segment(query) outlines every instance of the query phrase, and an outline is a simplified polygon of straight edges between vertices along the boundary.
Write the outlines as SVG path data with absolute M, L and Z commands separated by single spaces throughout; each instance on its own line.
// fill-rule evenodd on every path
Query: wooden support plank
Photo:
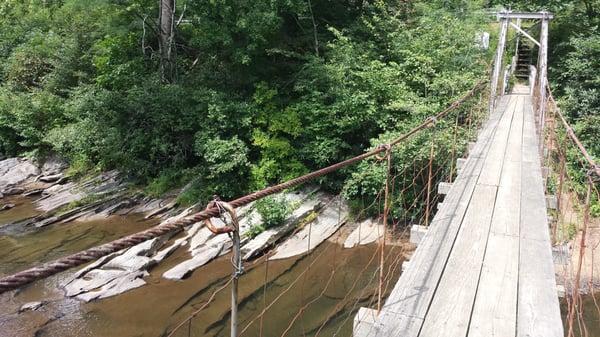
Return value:
M 537 141 L 534 124 L 533 110 L 525 108 L 525 113 L 523 134 L 521 206 L 522 211 L 520 217 L 520 247 L 517 322 L 517 337 L 560 337 L 564 335 L 558 302 L 554 267 L 552 257 L 543 184 Z
M 514 337 L 517 320 L 516 314 L 518 282 L 519 240 L 517 236 L 490 233 L 480 280 L 469 329 L 469 337 L 488 337 L 493 336 Z
M 540 43 L 536 40 L 530 35 L 526 32 L 519 27 L 521 26 L 515 25 L 515 24 L 511 22 L 510 25 L 514 28 L 520 33 L 522 34 L 534 43 L 539 47 L 540 47 Z
M 519 278 L 517 318 L 517 337 L 563 337 L 564 333 L 560 314 L 554 270 L 549 242 L 521 238 L 520 245 Z
M 495 134 L 485 162 L 481 176 L 477 184 L 483 184 L 497 186 L 499 185 L 502 168 L 502 165 L 507 145 L 514 112 L 521 100 L 519 96 L 514 96 L 510 96 L 511 103 L 507 108 L 498 125 L 498 129 Z
M 497 14 L 497 19 L 527 19 L 529 20 L 534 19 L 534 20 L 538 19 L 542 19 L 546 18 L 551 19 L 553 18 L 553 14 L 548 12 L 516 12 L 502 11 Z
M 541 21 L 540 38 L 540 42 L 541 46 L 539 48 L 538 70 L 539 78 L 538 82 L 539 104 L 538 108 L 539 112 L 538 114 L 540 118 L 539 124 L 540 126 L 540 134 L 542 137 L 544 133 L 545 113 L 546 107 L 547 73 L 547 65 L 548 43 L 548 29 L 549 19 L 545 18 Z
M 509 20 L 505 18 L 501 19 L 501 24 L 499 38 L 494 65 L 491 82 L 490 94 L 489 111 L 493 111 L 496 103 L 497 90 L 499 78 L 502 66 L 502 61 L 504 52 Z
M 444 182 L 440 182 L 438 185 L 438 194 L 445 195 L 449 192 L 452 186 L 452 183 Z
M 525 97 L 523 131 L 522 148 L 523 146 L 522 161 L 525 162 L 530 162 L 540 166 L 539 152 L 538 141 L 536 133 L 534 113 L 533 108 L 530 97 Z
M 482 157 L 487 155 L 487 151 L 489 144 L 490 139 L 496 131 L 497 126 L 500 119 L 504 110 L 510 102 L 510 96 L 503 96 L 500 100 L 499 104 L 492 114 L 490 114 L 488 121 L 484 125 L 483 129 L 478 133 L 477 141 L 472 149 L 469 154 L 467 161 Z
M 508 141 L 507 150 L 507 154 L 505 157 L 505 161 L 516 162 L 522 162 L 522 147 L 523 133 L 524 111 L 527 107 L 526 106 L 526 97 L 522 96 L 519 104 L 515 109 L 512 122 Z
M 512 122 L 502 170 L 502 174 L 494 208 L 492 221 L 479 284 L 471 318 L 469 330 L 469 337 L 485 337 L 492 336 L 515 337 L 517 320 L 516 311 L 517 304 L 519 253 L 520 204 L 521 178 L 521 167 L 523 111 L 523 99 L 521 105 L 517 107 Z
M 521 162 L 512 162 L 506 161 L 504 166 L 500 185 L 498 189 L 497 203 L 494 209 L 494 220 L 492 224 L 491 232 L 497 234 L 519 236 L 519 220 L 520 198 L 521 182 Z
M 457 237 L 451 254 L 424 322 L 419 337 L 447 337 L 466 336 L 469 324 L 477 287 L 479 281 L 483 259 L 489 233 L 492 216 L 492 211 L 495 200 L 498 186 L 482 185 L 478 184 L 475 189 L 460 231 Z

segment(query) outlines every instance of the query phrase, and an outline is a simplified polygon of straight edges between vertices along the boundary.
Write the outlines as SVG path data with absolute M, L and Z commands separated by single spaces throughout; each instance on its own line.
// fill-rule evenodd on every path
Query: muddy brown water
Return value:
M 190 277 L 182 281 L 170 281 L 160 277 L 163 272 L 189 257 L 186 249 L 179 249 L 151 271 L 146 279 L 147 285 L 114 297 L 87 303 L 64 297 L 60 285 L 71 277 L 73 270 L 34 283 L 17 291 L 0 295 L 0 336 L 165 336 L 194 311 L 204 305 L 214 292 L 228 281 L 232 267 L 228 256 L 221 257 L 194 272 Z M 309 254 L 289 259 L 265 262 L 264 258 L 246 266 L 246 271 L 240 281 L 240 330 L 251 324 L 242 336 L 316 336 L 351 336 L 354 313 L 362 306 L 374 307 L 378 275 L 377 268 L 377 245 L 370 245 L 344 250 L 334 237 Z M 156 224 L 136 216 L 120 216 L 97 221 L 76 222 L 52 225 L 37 232 L 22 234 L 0 234 L 0 275 L 4 275 L 135 232 Z M 230 287 L 214 295 L 214 300 L 189 323 L 175 332 L 173 336 L 229 336 Z M 0 225 L 32 216 L 37 213 L 29 199 L 19 199 L 16 207 L 0 214 Z M 392 245 L 387 252 L 394 262 L 387 266 L 387 293 L 391 290 L 400 273 L 401 257 L 400 248 Z M 45 301 L 44 305 L 36 311 L 17 313 L 22 304 L 32 301 Z M 267 304 L 275 300 L 274 304 L 266 311 L 261 321 L 257 316 Z
M 574 336 L 579 337 L 600 337 L 600 293 L 597 293 L 593 296 L 588 294 L 582 296 L 583 306 L 583 310 L 581 319 L 575 318 L 574 325 Z M 561 312 L 566 336 L 568 335 L 567 312 L 567 304 L 565 299 L 561 299 Z

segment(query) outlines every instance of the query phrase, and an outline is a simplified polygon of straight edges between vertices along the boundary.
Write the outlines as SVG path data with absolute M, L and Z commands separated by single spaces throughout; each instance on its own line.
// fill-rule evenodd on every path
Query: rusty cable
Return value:
M 44 264 L 24 270 L 0 279 L 0 294 L 28 284 L 32 282 L 93 261 L 102 257 L 136 245 L 145 241 L 150 240 L 212 217 L 218 217 L 221 213 L 220 209 L 215 205 L 192 215 L 174 220 L 168 220 L 152 228 L 94 247 L 66 256 Z M 373 150 L 296 178 L 264 189 L 228 202 L 234 208 L 241 207 L 264 197 L 275 194 L 351 165 L 386 151 L 387 146 L 379 146 Z M 483 80 L 478 83 L 461 98 L 437 114 L 428 118 L 423 122 L 406 133 L 389 143 L 391 147 L 409 138 L 420 131 L 434 125 L 437 121 L 462 105 L 470 98 L 485 87 L 487 80 Z
M 578 147 L 579 151 L 588 163 L 589 165 L 589 169 L 598 177 L 600 177 L 600 166 L 596 164 L 594 160 L 578 138 L 574 131 L 561 112 L 552 94 L 551 90 L 549 86 L 547 86 L 548 96 L 549 94 L 549 99 L 555 107 L 555 112 L 559 117 L 561 121 L 564 126 L 569 137 L 575 144 Z

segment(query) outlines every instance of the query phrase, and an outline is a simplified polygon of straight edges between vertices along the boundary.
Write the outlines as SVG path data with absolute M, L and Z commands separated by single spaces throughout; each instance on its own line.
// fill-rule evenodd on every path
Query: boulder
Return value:
M 379 224 L 372 219 L 367 219 L 360 223 L 354 231 L 347 238 L 344 243 L 344 248 L 352 248 L 356 246 L 369 244 L 374 242 L 378 240 L 383 234 L 385 229 L 383 225 Z
M 39 179 L 38 180 L 43 182 L 50 183 L 55 182 L 62 178 L 63 176 L 62 172 L 57 174 L 47 175 L 39 177 Z
M 42 192 L 43 197 L 35 203 L 38 209 L 46 212 L 51 211 L 75 201 L 83 199 L 87 194 L 76 187 L 78 186 L 74 183 L 68 183 L 64 185 L 55 185 L 49 188 Z
M 18 158 L 7 158 L 9 159 L 0 160 L 0 176 L 4 175 L 10 170 L 19 164 L 20 164 L 21 160 Z
M 167 279 L 176 280 L 180 280 L 189 275 L 193 271 L 209 262 L 215 258 L 219 256 L 224 246 L 223 242 L 215 246 L 204 247 L 201 251 L 197 251 L 195 255 L 190 259 L 183 262 L 165 272 L 162 276 Z
M 12 158 L 0 162 L 0 167 L 2 167 L 0 170 L 0 190 L 6 190 L 7 187 L 16 185 L 21 183 L 32 177 L 39 175 L 40 171 L 38 167 L 29 161 L 25 160 L 16 159 L 16 163 Z M 10 163 L 1 164 L 7 161 Z
M 3 192 L 4 195 L 13 195 L 22 194 L 24 191 L 24 189 L 19 187 L 7 187 Z
M 165 242 L 168 237 L 164 237 L 156 238 L 143 242 L 128 249 L 110 255 L 95 262 L 83 270 L 76 273 L 74 278 L 67 283 L 64 287 L 66 296 L 73 297 L 87 302 L 96 299 L 100 299 L 116 295 L 121 293 L 141 286 L 145 284 L 142 278 L 149 275 L 146 270 L 156 262 L 146 255 L 153 255 L 160 246 Z
M 2 211 L 10 209 L 16 206 L 15 205 L 15 204 L 10 203 L 6 203 L 8 204 L 0 205 L 0 211 Z
M 68 166 L 67 162 L 60 158 L 56 156 L 50 156 L 52 157 L 47 158 L 42 166 L 41 171 L 42 175 L 56 175 L 66 169 Z
M 34 311 L 40 308 L 44 303 L 45 302 L 38 301 L 34 301 L 36 302 L 29 302 L 22 305 L 19 310 L 19 313 L 27 311 Z

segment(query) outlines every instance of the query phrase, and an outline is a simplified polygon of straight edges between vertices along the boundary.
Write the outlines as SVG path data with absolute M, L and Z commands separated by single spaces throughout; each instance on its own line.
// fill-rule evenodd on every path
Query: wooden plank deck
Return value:
M 459 175 L 454 182 L 432 224 L 411 259 L 410 265 L 402 274 L 378 316 L 372 311 L 362 310 L 355 320 L 354 336 L 399 337 L 483 337 L 493 336 L 532 337 L 537 336 L 556 337 L 563 336 L 563 332 L 555 283 L 539 154 L 531 98 L 523 90 L 503 97 L 480 132 L 478 139 Z

